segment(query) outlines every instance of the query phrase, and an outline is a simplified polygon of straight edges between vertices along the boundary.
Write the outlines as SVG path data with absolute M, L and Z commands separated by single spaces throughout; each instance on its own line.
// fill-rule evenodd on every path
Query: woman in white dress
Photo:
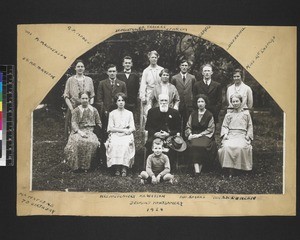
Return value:
M 150 64 L 143 72 L 141 81 L 140 85 L 140 89 L 139 93 L 141 101 L 142 106 L 141 109 L 141 129 L 144 129 L 145 124 L 147 117 L 148 110 L 151 108 L 151 103 L 150 99 L 149 99 L 153 90 L 156 85 L 160 83 L 161 79 L 159 75 L 163 68 L 157 64 L 157 62 L 159 58 L 159 54 L 155 50 L 148 53 L 148 57 Z
M 218 150 L 219 158 L 220 163 L 222 167 L 228 169 L 228 173 L 229 177 L 232 177 L 235 169 L 248 171 L 252 169 L 253 162 L 252 157 L 252 149 L 251 140 L 253 140 L 253 127 L 251 117 L 248 111 L 244 111 L 242 107 L 242 96 L 238 94 L 234 94 L 230 96 L 230 101 L 233 107 L 233 112 L 226 113 L 222 126 L 221 133 L 222 143 L 222 147 Z
M 238 69 L 235 69 L 233 73 L 233 77 L 234 83 L 228 87 L 226 97 L 229 105 L 228 107 L 228 111 L 226 112 L 232 112 L 233 110 L 233 106 L 230 100 L 230 97 L 234 94 L 239 94 L 242 96 L 242 100 L 241 107 L 242 108 L 245 110 L 247 109 L 251 109 L 253 106 L 253 94 L 251 88 L 242 81 L 242 77 L 243 75 L 242 70 Z
M 114 110 L 109 113 L 109 117 L 107 130 L 109 134 L 109 136 L 105 144 L 106 149 L 107 163 L 108 168 L 114 166 L 115 175 L 118 176 L 122 175 L 123 177 L 127 176 L 127 169 L 132 167 L 134 161 L 135 149 L 134 141 L 134 137 L 132 133 L 135 129 L 134 120 L 132 112 L 126 109 L 125 110 L 126 95 L 123 93 L 117 93 L 115 97 L 115 101 L 117 105 L 117 109 Z

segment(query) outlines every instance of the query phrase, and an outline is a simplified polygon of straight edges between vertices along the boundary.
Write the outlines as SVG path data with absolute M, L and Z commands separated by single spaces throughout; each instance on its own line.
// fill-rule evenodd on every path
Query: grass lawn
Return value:
M 254 165 L 252 172 L 241 172 L 235 177 L 231 179 L 224 177 L 220 168 L 217 163 L 215 168 L 211 170 L 203 171 L 200 177 L 194 178 L 191 173 L 192 168 L 183 162 L 180 162 L 179 169 L 174 172 L 177 183 L 173 184 L 165 183 L 154 185 L 149 184 L 141 185 L 138 176 L 143 159 L 142 148 L 142 136 L 139 130 L 135 132 L 135 141 L 137 153 L 135 159 L 137 164 L 129 173 L 128 177 L 114 177 L 109 170 L 100 165 L 96 166 L 93 170 L 87 173 L 73 173 L 64 162 L 64 156 L 63 151 L 66 144 L 66 139 L 64 139 L 64 119 L 62 113 L 52 110 L 39 109 L 34 112 L 33 131 L 33 153 L 32 186 L 33 190 L 73 191 L 106 192 L 147 192 L 170 193 L 199 193 L 203 194 L 208 193 L 255 194 L 281 194 L 283 186 L 283 121 L 282 117 L 275 117 L 266 112 L 255 112 L 252 114 L 254 127 L 253 156 Z M 219 135 L 220 129 L 216 130 L 216 140 L 218 145 L 220 145 L 220 140 Z

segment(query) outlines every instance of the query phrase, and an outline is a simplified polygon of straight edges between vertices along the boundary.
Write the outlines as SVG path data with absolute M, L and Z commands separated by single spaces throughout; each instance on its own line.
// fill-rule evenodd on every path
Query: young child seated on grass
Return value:
M 153 184 L 156 184 L 162 181 L 166 181 L 172 183 L 173 183 L 174 179 L 174 176 L 170 174 L 170 162 L 168 156 L 162 153 L 163 149 L 163 141 L 160 139 L 154 139 L 153 143 L 152 144 L 152 149 L 153 153 L 148 156 L 146 164 L 146 171 L 142 171 L 140 175 L 139 176 L 141 179 L 141 184 L 145 184 L 145 181 L 150 182 Z

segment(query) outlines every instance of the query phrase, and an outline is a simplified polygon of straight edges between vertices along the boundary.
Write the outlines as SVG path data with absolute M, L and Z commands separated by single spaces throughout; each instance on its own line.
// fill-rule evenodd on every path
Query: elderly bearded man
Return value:
M 180 116 L 178 110 L 173 109 L 169 107 L 169 96 L 165 94 L 159 94 L 159 107 L 153 108 L 148 111 L 148 115 L 146 123 L 145 128 L 148 132 L 148 138 L 145 146 L 147 150 L 147 157 L 151 153 L 151 149 L 152 143 L 154 139 L 159 138 L 165 141 L 169 136 L 173 136 L 177 135 L 180 131 Z M 168 155 L 171 161 L 172 166 L 172 159 L 174 155 L 171 150 Z

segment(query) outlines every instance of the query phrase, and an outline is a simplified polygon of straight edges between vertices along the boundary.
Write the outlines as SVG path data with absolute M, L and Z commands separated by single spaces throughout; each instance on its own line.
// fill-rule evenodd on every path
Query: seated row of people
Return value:
M 218 151 L 215 139 L 215 125 L 212 113 L 205 108 L 208 103 L 208 99 L 206 95 L 200 94 L 196 96 L 196 100 L 198 109 L 193 111 L 189 117 L 186 127 L 185 133 L 187 140 L 188 149 L 184 156 L 186 161 L 191 160 L 194 165 L 195 176 L 200 174 L 203 164 L 210 164 L 219 159 L 221 167 L 228 170 L 228 176 L 232 177 L 234 173 L 233 169 L 248 170 L 252 170 L 252 150 L 251 141 L 253 138 L 253 129 L 251 117 L 248 111 L 243 109 L 242 105 L 243 97 L 236 93 L 230 96 L 230 101 L 233 107 L 232 111 L 228 112 L 225 116 L 222 126 L 221 135 L 221 147 Z M 148 115 L 145 129 L 148 131 L 148 140 L 146 144 L 148 151 L 154 139 L 159 138 L 165 141 L 166 146 L 170 135 L 174 135 L 179 132 L 179 124 L 180 118 L 176 110 L 168 107 L 168 95 L 162 94 L 159 97 L 159 107 L 150 109 Z M 167 154 L 173 159 L 175 154 Z M 171 149 L 179 150 L 173 147 Z
M 219 151 L 219 160 L 223 168 L 248 170 L 252 170 L 252 150 L 251 141 L 253 138 L 253 129 L 250 114 L 242 109 L 242 96 L 238 94 L 233 94 L 230 99 L 233 106 L 233 111 L 226 114 L 222 127 L 221 135 L 222 139 L 222 147 L 218 150 L 215 141 L 214 136 L 215 126 L 213 116 L 206 108 L 208 101 L 206 95 L 197 95 L 197 102 L 198 110 L 194 111 L 190 116 L 186 127 L 187 147 L 188 145 L 187 157 L 194 162 L 195 176 L 200 174 L 203 163 L 216 160 L 218 151 Z M 96 156 L 97 149 L 101 144 L 93 131 L 96 126 L 101 127 L 100 117 L 96 108 L 90 106 L 90 97 L 88 93 L 82 93 L 80 97 L 81 104 L 72 111 L 72 131 L 69 137 L 65 152 L 67 159 L 67 163 L 73 171 L 83 170 L 88 171 L 93 160 Z M 105 144 L 108 167 L 113 167 L 116 176 L 126 176 L 128 168 L 132 167 L 135 154 L 135 147 L 133 133 L 135 130 L 133 115 L 130 111 L 125 109 L 126 99 L 126 95 L 122 93 L 118 93 L 115 97 L 116 109 L 110 112 L 107 129 L 109 136 Z M 169 96 L 165 94 L 159 94 L 159 107 L 149 109 L 148 118 L 146 124 L 146 129 L 148 132 L 148 139 L 145 145 L 148 151 L 148 155 L 153 148 L 153 142 L 160 140 L 164 143 L 163 147 L 170 147 L 169 143 L 172 136 L 177 136 L 180 131 L 180 116 L 178 111 L 169 107 Z M 144 180 L 147 174 L 152 178 L 152 174 L 149 175 L 149 168 L 152 164 L 154 160 L 150 161 L 148 156 L 147 165 L 148 172 L 141 174 Z M 154 166 L 155 171 L 170 172 L 161 170 L 161 167 Z M 170 180 L 174 178 L 168 174 L 165 180 Z M 152 154 L 150 159 L 156 156 L 161 156 L 158 154 Z M 173 158 L 172 154 L 167 154 L 171 158 Z M 165 176 L 161 173 L 159 178 Z M 172 147 L 170 152 L 177 147 Z M 231 169 L 229 175 L 233 175 Z
M 190 116 L 188 125 L 190 129 L 186 131 L 190 148 L 198 150 L 188 152 L 196 152 L 199 150 L 199 140 L 196 134 L 187 133 L 192 130 L 192 124 L 196 123 L 195 119 L 196 113 L 191 114 L 194 106 L 191 103 L 197 93 L 206 93 L 209 97 L 200 101 L 205 102 L 205 109 L 210 110 L 213 117 L 214 123 L 218 122 L 218 114 L 220 109 L 221 97 L 221 89 L 219 84 L 211 80 L 212 70 L 212 66 L 207 64 L 202 68 L 203 80 L 196 83 L 193 75 L 187 73 L 188 63 L 185 59 L 180 64 L 181 73 L 173 76 L 171 80 L 173 84 L 169 83 L 170 74 L 168 70 L 158 66 L 157 63 L 159 56 L 156 51 L 152 51 L 148 54 L 150 66 L 144 70 L 140 87 L 140 96 L 143 106 L 142 113 L 151 115 L 150 119 L 155 119 L 150 121 L 146 121 L 146 129 L 149 133 L 149 137 L 146 145 L 149 154 L 151 150 L 152 140 L 158 136 L 163 139 L 177 132 L 177 133 L 187 125 L 188 116 Z M 134 128 L 133 116 L 131 119 L 133 126 L 125 126 L 129 129 L 124 129 L 123 122 L 117 120 L 121 117 L 128 118 L 130 114 L 117 104 L 117 109 L 113 111 L 116 107 L 116 101 L 113 97 L 116 93 L 123 92 L 125 96 L 117 96 L 124 101 L 128 86 L 131 90 L 129 108 L 135 109 L 136 96 L 132 96 L 132 92 L 137 93 L 139 84 L 137 82 L 139 78 L 133 78 L 129 81 L 130 77 L 135 75 L 130 74 L 132 63 L 131 57 L 125 57 L 123 63 L 125 76 L 123 81 L 116 79 L 117 70 L 115 65 L 108 66 L 108 79 L 104 80 L 100 82 L 97 90 L 95 107 L 99 110 L 102 123 L 103 134 L 110 133 L 102 138 L 102 145 L 105 141 L 107 160 L 107 166 L 116 166 L 116 175 L 121 175 L 126 176 L 126 169 L 132 165 L 131 156 L 134 155 L 134 145 L 132 132 Z M 71 127 L 71 115 L 73 124 L 73 116 L 72 112 L 81 102 L 80 96 L 84 93 L 89 93 L 89 104 L 93 104 L 95 95 L 92 79 L 84 75 L 84 65 L 82 61 L 78 60 L 75 67 L 76 75 L 69 78 L 66 84 L 64 95 L 68 109 L 66 117 L 66 136 L 70 131 Z M 241 94 L 242 98 L 241 109 L 252 106 L 252 92 L 250 88 L 241 81 L 242 77 L 242 71 L 236 70 L 233 76 L 235 83 L 228 88 L 227 95 L 229 102 L 230 112 L 235 110 L 231 103 L 231 96 L 234 94 Z M 167 114 L 160 110 L 165 107 L 159 107 L 159 115 L 156 106 L 158 106 L 160 95 L 167 95 L 168 101 L 168 109 L 174 109 L 174 111 L 170 110 L 171 114 Z M 131 151 L 126 144 L 121 154 L 116 154 L 115 149 L 122 149 L 119 141 L 125 138 L 118 138 L 120 135 L 130 135 L 130 145 Z M 168 120 L 170 124 L 176 126 L 174 130 L 167 124 L 164 126 L 157 126 L 157 123 L 162 123 L 161 119 Z M 194 164 L 196 173 L 201 172 L 201 167 L 200 160 Z M 124 160 L 127 164 L 116 164 L 122 162 L 121 156 L 128 154 L 131 158 Z M 204 138 L 200 141 L 203 144 L 209 142 Z M 206 110 L 201 110 L 206 120 L 208 114 L 204 114 Z M 205 132 L 201 135 L 209 138 L 210 135 Z M 199 125 L 202 117 L 198 114 Z M 212 149 L 214 149 L 214 143 L 210 141 Z M 82 136 L 77 131 L 75 136 Z M 212 128 L 211 121 L 207 123 Z M 191 159 L 198 158 L 191 155 Z M 161 128 L 158 132 L 156 128 Z M 90 109 L 94 109 L 90 105 Z M 150 125 L 154 123 L 154 127 Z M 69 142 L 73 139 L 69 138 Z M 144 116 L 145 120 L 148 118 Z M 131 132 L 127 134 L 125 132 Z

